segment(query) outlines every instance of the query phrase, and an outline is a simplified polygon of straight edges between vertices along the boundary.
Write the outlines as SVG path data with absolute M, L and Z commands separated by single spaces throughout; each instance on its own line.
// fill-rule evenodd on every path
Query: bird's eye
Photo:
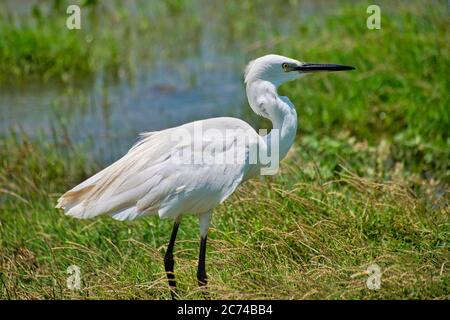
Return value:
M 288 63 L 284 63 L 283 62 L 282 67 L 284 71 L 288 71 L 289 65 Z

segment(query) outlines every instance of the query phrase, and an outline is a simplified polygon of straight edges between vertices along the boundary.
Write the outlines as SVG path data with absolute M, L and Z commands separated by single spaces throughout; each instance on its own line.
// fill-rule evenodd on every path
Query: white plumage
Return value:
M 261 170 L 273 165 L 262 160 L 261 155 L 276 154 L 275 161 L 282 160 L 294 142 L 297 128 L 297 114 L 294 106 L 287 97 L 280 97 L 277 92 L 277 87 L 285 82 L 299 78 L 307 72 L 352 70 L 352 67 L 336 65 L 303 63 L 280 55 L 266 55 L 250 62 L 245 71 L 246 91 L 249 103 L 254 112 L 271 120 L 273 127 L 269 135 L 261 136 L 248 124 L 240 119 L 225 117 L 198 121 L 156 132 L 144 133 L 139 141 L 120 159 L 111 165 L 67 192 L 58 200 L 57 207 L 63 209 L 67 215 L 79 218 L 92 218 L 102 214 L 107 214 L 118 220 L 132 220 L 147 215 L 157 214 L 162 218 L 173 218 L 175 222 L 165 259 L 165 267 L 171 288 L 172 297 L 176 298 L 173 268 L 173 249 L 180 219 L 183 214 L 195 214 L 199 215 L 201 242 L 197 277 L 200 285 L 206 285 L 205 259 L 207 234 L 211 217 L 212 209 L 229 197 L 243 181 L 261 174 Z M 188 157 L 179 156 L 188 154 Z
M 238 142 L 241 137 L 229 133 L 248 132 L 251 143 L 256 144 L 263 141 L 252 127 L 242 120 L 224 117 L 201 120 L 201 127 L 206 131 L 210 129 L 221 130 L 224 141 L 208 140 L 206 135 L 201 142 L 192 140 L 187 144 L 182 141 L 174 141 L 172 135 L 174 130 L 181 130 L 194 136 L 194 129 L 197 122 L 190 123 L 179 127 L 143 134 L 141 139 L 129 152 L 116 162 L 67 192 L 59 199 L 57 207 L 64 208 L 66 214 L 78 218 L 92 218 L 102 214 L 108 214 L 118 220 L 132 220 L 145 215 L 158 214 L 162 218 L 177 218 L 184 213 L 199 214 L 209 211 L 222 202 L 232 193 L 242 181 L 248 179 L 253 171 L 247 160 L 250 143 L 240 146 Z M 222 152 L 224 160 L 228 157 L 227 153 L 234 153 L 235 164 L 194 163 L 190 164 L 178 163 L 173 159 L 176 154 L 188 152 L 184 149 L 189 149 L 194 158 L 194 153 L 198 153 L 205 158 L 206 152 L 220 158 L 217 152 Z

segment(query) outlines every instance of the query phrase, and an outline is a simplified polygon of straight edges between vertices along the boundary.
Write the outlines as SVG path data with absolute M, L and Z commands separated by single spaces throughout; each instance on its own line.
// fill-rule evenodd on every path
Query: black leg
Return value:
M 174 270 L 174 264 L 173 251 L 179 225 L 179 223 L 177 220 L 174 224 L 170 240 L 164 259 L 165 270 L 167 275 L 169 285 L 171 292 L 172 299 L 175 300 L 177 297 L 176 288 L 176 284 Z
M 207 236 L 203 237 L 201 237 L 200 246 L 200 251 L 198 263 L 198 268 L 197 273 L 198 285 L 201 287 L 205 287 L 206 289 L 207 281 L 207 277 L 206 273 L 205 264 L 206 250 Z M 203 291 L 203 294 L 206 300 L 209 298 L 207 291 Z

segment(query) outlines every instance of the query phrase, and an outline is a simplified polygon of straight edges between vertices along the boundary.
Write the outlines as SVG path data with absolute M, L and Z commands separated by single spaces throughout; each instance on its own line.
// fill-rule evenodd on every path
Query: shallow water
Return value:
M 192 86 L 178 70 L 168 71 L 162 68 L 140 70 L 134 81 L 124 80 L 111 84 L 103 82 L 101 75 L 90 86 L 78 88 L 72 91 L 62 86 L 28 86 L 20 90 L 3 90 L 0 99 L 0 130 L 6 132 L 12 127 L 23 130 L 31 136 L 46 136 L 56 132 L 63 133 L 62 127 L 67 130 L 72 141 L 78 143 L 88 143 L 94 148 L 96 157 L 104 161 L 108 161 L 125 152 L 133 144 L 139 132 L 159 130 L 199 119 L 222 116 L 244 117 L 245 99 L 240 72 L 231 72 L 225 65 L 205 72 L 191 71 L 197 75 L 196 84 Z M 192 69 L 201 63 L 189 61 L 183 66 Z

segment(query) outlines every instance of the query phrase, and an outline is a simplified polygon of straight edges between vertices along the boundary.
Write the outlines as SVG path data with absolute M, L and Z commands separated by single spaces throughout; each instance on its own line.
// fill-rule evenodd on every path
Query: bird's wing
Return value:
M 162 217 L 174 217 L 183 213 L 200 213 L 210 210 L 229 196 L 243 180 L 248 170 L 248 156 L 250 144 L 258 143 L 257 132 L 250 133 L 248 124 L 240 120 L 231 118 L 216 118 L 202 121 L 203 130 L 214 129 L 223 133 L 223 139 L 212 139 L 207 135 L 195 136 L 194 131 L 196 122 L 175 128 L 147 134 L 119 160 L 64 194 L 58 201 L 57 207 L 64 208 L 66 214 L 80 218 L 89 218 L 104 214 L 108 214 L 119 220 L 131 220 L 146 214 L 158 213 Z M 251 137 L 246 143 L 242 143 L 242 136 L 236 128 L 244 129 Z M 190 135 L 191 139 L 176 140 L 173 133 L 180 128 L 185 131 L 180 131 L 184 138 Z M 180 157 L 180 155 L 190 155 L 190 159 Z M 225 130 L 229 131 L 225 138 Z M 223 159 L 222 163 L 216 159 Z

